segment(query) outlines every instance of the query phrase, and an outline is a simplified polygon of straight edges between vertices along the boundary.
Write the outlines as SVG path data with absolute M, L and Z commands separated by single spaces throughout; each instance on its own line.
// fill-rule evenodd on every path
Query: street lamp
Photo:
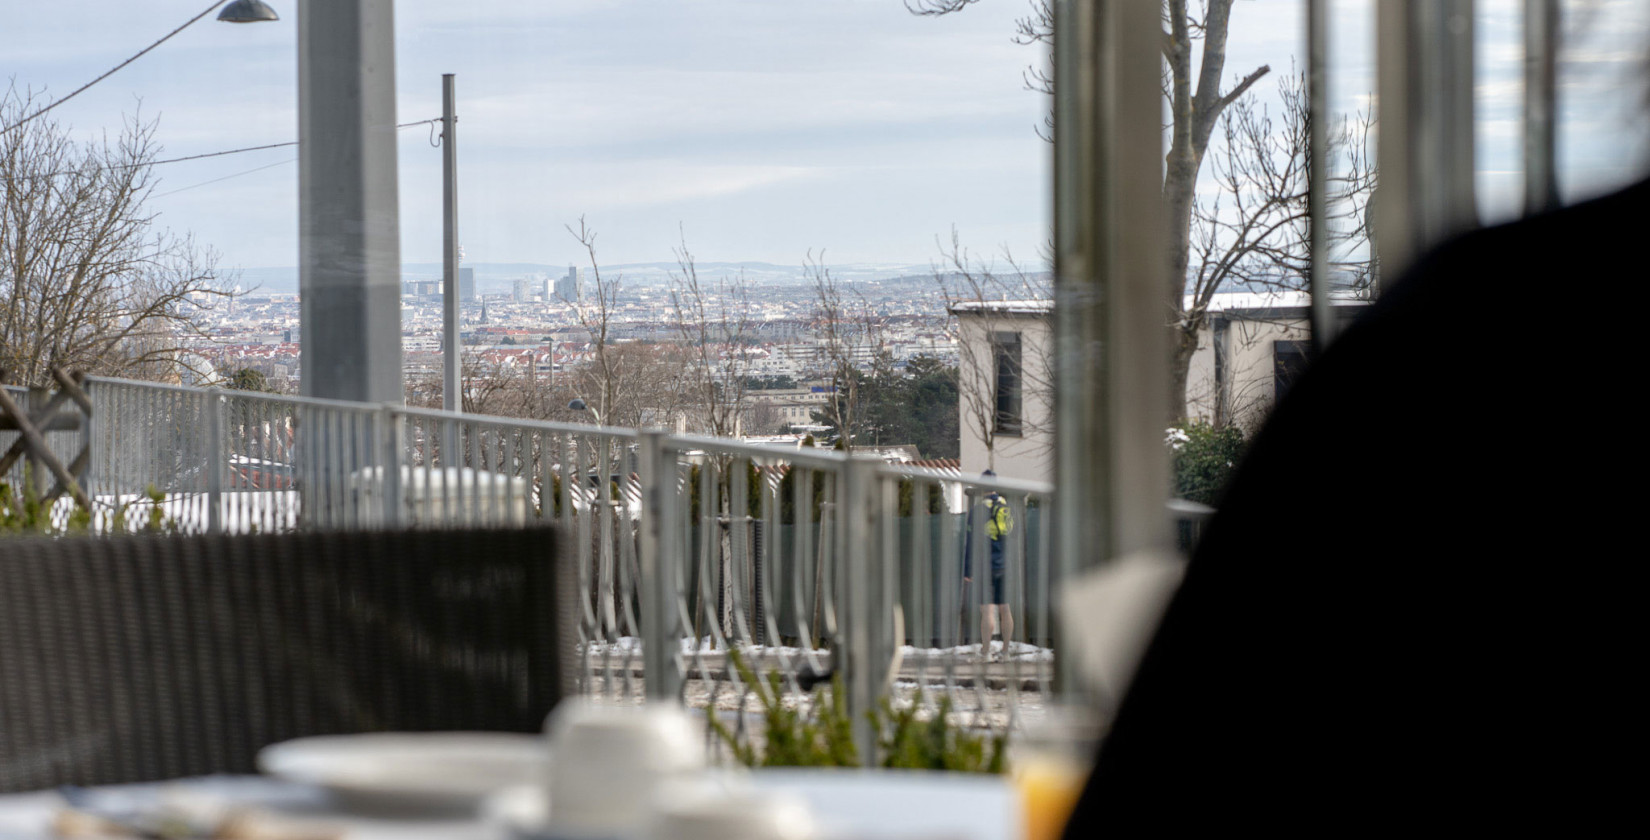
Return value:
M 280 20 L 277 14 L 270 6 L 260 0 L 235 0 L 225 7 L 217 18 L 220 21 L 234 23 L 251 23 Z
M 573 411 L 589 411 L 594 417 L 598 426 L 605 425 L 599 412 L 594 407 L 587 405 L 586 401 L 581 398 L 575 398 L 569 402 L 568 408 Z

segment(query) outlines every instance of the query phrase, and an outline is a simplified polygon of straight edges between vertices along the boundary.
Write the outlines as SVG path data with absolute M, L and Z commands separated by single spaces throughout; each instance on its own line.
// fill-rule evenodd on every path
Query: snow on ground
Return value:
M 953 658 L 961 660 L 979 657 L 981 648 L 979 644 L 940 648 L 920 648 L 908 645 L 901 647 L 901 656 L 908 660 Z M 642 651 L 642 642 L 638 637 L 624 636 L 613 642 L 596 642 L 588 645 L 591 658 L 632 656 L 639 657 Z M 1053 662 L 1053 653 L 1051 649 L 1021 642 L 1013 642 L 1009 644 L 1007 658 L 1015 661 L 1036 662 Z M 740 644 L 736 648 L 743 656 L 768 658 L 773 657 L 799 658 L 806 652 L 799 647 Z M 695 640 L 686 638 L 680 640 L 680 651 L 684 655 L 719 652 L 726 649 L 725 645 L 719 648 L 711 637 L 704 637 L 695 644 Z M 993 658 L 1004 659 L 1004 643 L 993 640 L 991 650 Z
M 961 659 L 978 657 L 981 649 L 979 643 L 945 648 L 918 648 L 911 646 L 902 646 L 901 653 L 907 660 L 920 658 L 939 659 L 950 657 Z M 1053 662 L 1053 653 L 1051 649 L 1021 642 L 1010 642 L 1008 648 L 1006 658 L 1016 661 L 1041 662 Z M 994 640 L 991 644 L 991 654 L 994 659 L 1004 659 L 1004 642 Z

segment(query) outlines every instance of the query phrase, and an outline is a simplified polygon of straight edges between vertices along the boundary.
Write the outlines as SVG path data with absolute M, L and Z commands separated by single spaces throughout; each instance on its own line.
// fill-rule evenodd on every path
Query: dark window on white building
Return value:
M 1310 341 L 1290 340 L 1278 340 L 1273 342 L 1274 378 L 1274 391 L 1275 399 L 1280 401 L 1291 387 L 1305 372 L 1308 365 L 1311 346 Z
M 1021 437 L 1023 428 L 1022 401 L 1022 381 L 1023 377 L 1021 335 L 1013 332 L 997 332 L 992 334 L 992 356 L 995 369 L 995 412 L 994 435 Z

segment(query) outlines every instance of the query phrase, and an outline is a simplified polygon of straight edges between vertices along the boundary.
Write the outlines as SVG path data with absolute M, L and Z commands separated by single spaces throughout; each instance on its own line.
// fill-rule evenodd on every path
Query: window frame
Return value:
M 1023 333 L 1016 331 L 992 331 L 989 335 L 992 365 L 993 437 L 1024 437 L 1024 380 Z

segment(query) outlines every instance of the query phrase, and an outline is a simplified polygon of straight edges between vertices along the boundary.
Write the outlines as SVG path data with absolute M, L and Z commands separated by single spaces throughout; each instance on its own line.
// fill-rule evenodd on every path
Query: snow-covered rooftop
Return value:
M 1019 300 L 979 300 L 959 301 L 948 306 L 950 312 L 959 314 L 963 313 L 986 312 L 997 314 L 1020 315 L 1046 315 L 1052 312 L 1054 302 L 1050 299 L 1023 299 Z

